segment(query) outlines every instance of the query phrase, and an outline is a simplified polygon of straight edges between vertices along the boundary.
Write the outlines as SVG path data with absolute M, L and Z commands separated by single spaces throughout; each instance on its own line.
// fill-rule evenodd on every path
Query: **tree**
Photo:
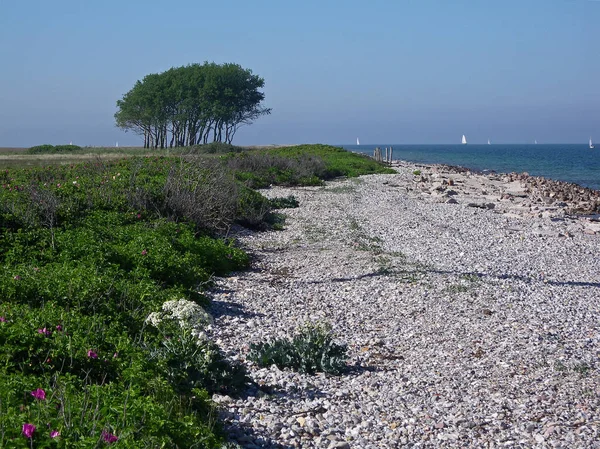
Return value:
M 136 82 L 133 88 L 117 101 L 118 110 L 115 114 L 116 125 L 126 131 L 130 130 L 144 136 L 144 147 L 149 148 L 181 146 L 214 141 L 231 143 L 238 129 L 242 126 L 251 124 L 261 116 L 270 114 L 271 109 L 263 107 L 264 93 L 259 90 L 264 87 L 265 80 L 236 64 L 218 64 L 205 62 L 171 69 L 159 74 L 151 74 Z

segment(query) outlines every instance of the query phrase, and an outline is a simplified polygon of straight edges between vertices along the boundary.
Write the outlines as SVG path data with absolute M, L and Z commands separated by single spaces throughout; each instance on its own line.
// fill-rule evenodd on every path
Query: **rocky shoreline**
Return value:
M 324 187 L 296 188 L 275 187 L 264 192 L 268 197 L 296 196 L 301 207 L 281 211 L 288 216 L 283 232 L 240 233 L 238 240 L 253 256 L 252 270 L 218 280 L 211 294 L 215 323 L 209 333 L 229 356 L 247 363 L 254 384 L 241 399 L 215 395 L 231 439 L 248 448 L 266 448 L 528 447 L 600 448 L 600 234 L 600 223 L 594 216 L 582 218 L 575 212 L 598 213 L 597 191 L 575 193 L 584 189 L 547 182 L 524 175 L 479 174 L 443 166 L 397 163 L 395 175 L 373 175 L 327 183 Z M 349 344 L 349 371 L 341 376 L 305 375 L 273 367 L 261 369 L 245 360 L 250 343 L 290 335 L 300 324 L 322 320 L 331 323 L 340 341 Z
M 494 172 L 486 174 L 479 172 L 474 172 L 474 174 L 485 177 L 489 180 L 500 180 L 507 184 L 517 182 L 533 203 L 566 208 L 569 214 L 600 214 L 600 191 L 581 186 L 577 184 L 536 176 L 530 176 L 527 172 L 519 173 L 498 174 Z M 430 169 L 441 170 L 445 172 L 466 175 L 472 175 L 472 171 L 463 167 L 443 165 L 437 166 L 425 166 Z M 399 162 L 398 166 L 408 163 Z

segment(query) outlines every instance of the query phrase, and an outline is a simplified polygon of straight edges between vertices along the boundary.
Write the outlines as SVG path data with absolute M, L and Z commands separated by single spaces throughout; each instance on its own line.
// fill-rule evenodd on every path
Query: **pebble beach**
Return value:
M 324 186 L 295 188 L 274 187 L 261 191 L 268 198 L 294 196 L 299 202 L 299 208 L 281 210 L 286 216 L 284 231 L 241 232 L 235 237 L 253 259 L 251 270 L 218 280 L 210 293 L 214 323 L 208 332 L 228 356 L 246 363 L 253 383 L 241 398 L 215 395 L 229 438 L 244 448 L 600 448 L 600 220 L 573 214 L 573 204 L 544 200 L 517 176 L 478 174 L 446 167 L 399 162 L 394 165 L 397 174 L 365 176 L 328 182 Z M 261 368 L 245 360 L 251 344 L 278 337 L 290 337 L 299 326 L 311 322 L 330 322 L 337 340 L 348 345 L 348 370 L 340 376 L 303 374 L 275 367 Z

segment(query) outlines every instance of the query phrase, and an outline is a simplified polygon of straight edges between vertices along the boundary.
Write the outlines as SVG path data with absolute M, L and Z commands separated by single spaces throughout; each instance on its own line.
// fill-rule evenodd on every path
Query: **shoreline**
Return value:
M 404 161 L 393 161 L 392 168 L 421 171 L 420 175 L 415 175 L 412 186 L 405 186 L 407 192 L 417 193 L 435 202 L 465 203 L 470 207 L 493 209 L 497 212 L 518 217 L 531 217 L 561 219 L 567 219 L 581 222 L 584 226 L 582 231 L 592 235 L 600 233 L 600 191 L 583 187 L 576 184 L 553 180 L 543 177 L 531 176 L 527 173 L 484 173 L 473 171 L 464 167 L 441 164 L 421 164 Z
M 269 198 L 293 195 L 299 200 L 299 208 L 282 210 L 288 217 L 283 231 L 261 233 L 245 232 L 237 238 L 253 257 L 252 270 L 217 280 L 210 294 L 215 324 L 210 334 L 225 353 L 246 363 L 254 383 L 241 398 L 215 395 L 229 436 L 244 447 L 286 448 L 503 447 L 592 447 L 600 439 L 599 306 L 596 299 L 600 286 L 600 239 L 594 227 L 600 223 L 566 215 L 563 208 L 521 204 L 529 199 L 518 180 L 497 180 L 478 175 L 446 173 L 441 167 L 410 164 L 395 167 L 396 175 L 371 175 L 328 182 L 322 187 L 285 188 L 275 187 L 262 191 Z M 305 375 L 274 367 L 260 368 L 246 361 L 250 343 L 291 335 L 300 324 L 322 320 L 332 323 L 338 340 L 349 345 L 349 371 L 341 376 Z M 425 181 L 412 174 L 420 168 Z

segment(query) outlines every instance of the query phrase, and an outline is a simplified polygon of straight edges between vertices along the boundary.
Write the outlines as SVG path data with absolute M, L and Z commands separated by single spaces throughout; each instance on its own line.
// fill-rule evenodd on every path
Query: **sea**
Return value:
M 526 172 L 533 176 L 541 176 L 552 179 L 574 183 L 600 191 L 600 146 L 591 150 L 587 144 L 496 144 L 486 145 L 470 144 L 462 145 L 444 144 L 435 145 L 413 144 L 387 144 L 359 145 L 341 145 L 344 149 L 371 155 L 377 146 L 384 152 L 385 147 L 393 147 L 393 159 L 426 164 L 445 164 L 464 167 L 475 171 L 504 173 L 515 172 Z

